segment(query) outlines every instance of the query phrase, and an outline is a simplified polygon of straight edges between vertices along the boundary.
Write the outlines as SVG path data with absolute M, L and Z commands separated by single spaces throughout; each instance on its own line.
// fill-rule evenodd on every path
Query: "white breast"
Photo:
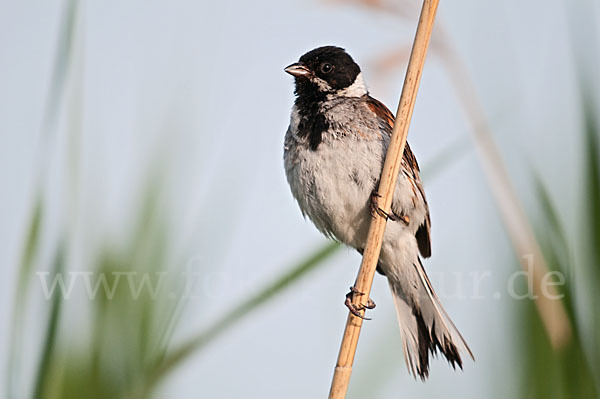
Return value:
M 322 141 L 316 150 L 310 150 L 305 139 L 296 136 L 298 119 L 297 112 L 293 112 L 290 127 L 286 135 L 284 158 L 286 174 L 292 192 L 304 215 L 309 217 L 318 229 L 323 233 L 355 248 L 363 248 L 365 243 L 371 218 L 370 197 L 377 184 L 382 168 L 386 145 L 378 131 L 372 131 L 363 124 L 361 133 L 337 130 L 325 133 Z M 402 208 L 413 210 L 413 189 L 402 174 L 399 177 L 394 197 L 402 203 Z M 406 229 L 402 223 L 389 223 L 386 229 L 385 240 L 390 239 L 396 241 L 400 231 Z M 415 230 L 418 226 L 411 223 L 409 230 Z
M 371 213 L 368 207 L 370 195 L 374 187 L 373 172 L 377 174 L 381 169 L 380 155 L 373 153 L 373 143 L 347 139 L 326 140 L 314 151 L 302 145 L 297 145 L 287 149 L 284 156 L 286 173 L 293 194 L 298 202 L 303 213 L 309 217 L 320 231 L 354 247 L 360 247 L 365 240 Z

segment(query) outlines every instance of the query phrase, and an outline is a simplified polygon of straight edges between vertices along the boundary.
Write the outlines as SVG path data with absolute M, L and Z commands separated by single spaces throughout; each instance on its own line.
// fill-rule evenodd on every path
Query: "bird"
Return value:
M 431 257 L 430 214 L 416 157 L 407 143 L 404 151 L 390 212 L 384 212 L 377 204 L 377 189 L 394 122 L 394 115 L 383 103 L 370 96 L 359 66 L 344 49 L 336 46 L 324 46 L 312 50 L 301 56 L 299 60 L 283 70 L 294 77 L 295 97 L 289 124 L 284 140 L 284 169 L 291 191 L 304 217 L 308 217 L 322 234 L 353 248 L 362 254 L 365 247 L 371 218 L 376 213 L 388 219 L 376 270 L 387 278 L 394 302 L 402 339 L 405 362 L 410 373 L 424 381 L 429 376 L 429 358 L 439 350 L 454 369 L 463 365 L 462 357 L 465 353 L 474 358 L 468 345 L 444 309 L 425 271 L 421 259 Z M 356 316 L 363 317 L 359 311 L 376 306 L 370 299 L 360 308 L 352 304 L 352 295 L 361 294 L 352 286 L 345 303 Z

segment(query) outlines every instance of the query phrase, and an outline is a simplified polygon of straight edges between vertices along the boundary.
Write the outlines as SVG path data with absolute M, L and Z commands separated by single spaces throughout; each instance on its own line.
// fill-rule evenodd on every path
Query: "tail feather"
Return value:
M 462 363 L 461 352 L 466 352 L 473 358 L 473 354 L 464 339 L 447 314 L 435 292 L 427 275 L 420 261 L 413 266 L 419 277 L 417 284 L 417 298 L 408 298 L 402 286 L 389 279 L 390 286 L 393 296 L 402 337 L 405 360 L 408 368 L 414 376 L 418 376 L 424 381 L 429 375 L 429 354 L 435 355 L 438 349 L 455 369 L 457 364 L 462 370 Z

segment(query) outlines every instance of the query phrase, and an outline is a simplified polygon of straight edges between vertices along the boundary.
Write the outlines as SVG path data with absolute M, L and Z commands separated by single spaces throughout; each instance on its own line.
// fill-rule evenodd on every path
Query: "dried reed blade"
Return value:
M 379 204 L 384 211 L 389 212 L 391 205 L 393 193 L 400 168 L 411 118 L 419 85 L 439 0 L 424 0 L 411 53 L 391 138 L 381 176 L 378 193 L 381 197 Z M 352 367 L 363 319 L 349 312 L 329 395 L 329 399 L 341 399 L 345 398 L 352 371 Z M 354 295 L 353 304 L 358 305 L 361 298 L 369 298 L 371 288 L 379 256 L 386 224 L 386 218 L 377 215 L 372 219 L 360 269 L 356 281 L 355 288 L 364 295 Z

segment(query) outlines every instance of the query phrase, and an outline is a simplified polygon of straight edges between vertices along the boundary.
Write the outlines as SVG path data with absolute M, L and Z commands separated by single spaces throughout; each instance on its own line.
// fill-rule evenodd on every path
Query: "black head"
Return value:
M 362 81 L 356 82 L 361 72 L 360 68 L 346 52 L 344 49 L 333 46 L 326 46 L 317 48 L 303 55 L 298 62 L 286 67 L 285 71 L 295 77 L 296 85 L 296 92 L 299 96 L 306 95 L 310 92 L 314 94 L 328 94 L 342 91 L 352 86 L 355 82 L 361 86 L 359 91 L 363 89 L 367 92 Z

